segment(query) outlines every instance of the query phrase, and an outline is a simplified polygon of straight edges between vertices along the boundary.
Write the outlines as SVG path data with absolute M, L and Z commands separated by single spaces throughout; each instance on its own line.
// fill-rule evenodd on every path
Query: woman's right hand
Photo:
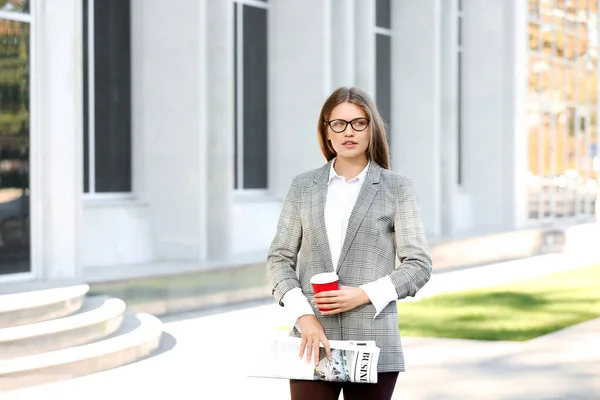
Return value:
M 314 362 L 316 366 L 319 362 L 320 343 L 323 343 L 328 360 L 331 358 L 331 352 L 328 340 L 325 334 L 322 326 L 315 315 L 304 315 L 298 319 L 297 324 L 302 336 L 299 357 L 300 355 L 301 360 L 306 352 L 306 357 L 307 363 L 311 363 L 311 355 L 314 354 Z

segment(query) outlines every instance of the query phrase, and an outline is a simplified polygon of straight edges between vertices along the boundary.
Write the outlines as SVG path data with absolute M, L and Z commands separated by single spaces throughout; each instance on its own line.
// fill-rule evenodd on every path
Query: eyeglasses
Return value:
M 368 126 L 370 122 L 368 118 L 363 117 L 359 117 L 352 120 L 348 121 L 341 119 L 336 119 L 332 120 L 327 123 L 332 130 L 337 133 L 341 133 L 345 131 L 349 123 L 355 131 L 364 131 Z

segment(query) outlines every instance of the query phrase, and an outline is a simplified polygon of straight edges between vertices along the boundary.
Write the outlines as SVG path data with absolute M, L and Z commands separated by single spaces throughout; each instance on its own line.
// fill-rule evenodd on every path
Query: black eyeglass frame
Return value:
M 336 119 L 328 121 L 327 124 L 332 130 L 333 132 L 338 133 L 342 133 L 346 130 L 348 125 L 350 124 L 354 130 L 360 132 L 360 131 L 364 131 L 369 126 L 370 122 L 371 122 L 369 118 L 365 117 L 357 117 L 350 121 L 345 120 L 341 119 Z M 344 128 L 340 131 L 335 130 L 332 125 L 332 123 L 337 121 L 341 121 L 345 123 Z M 363 129 L 358 129 L 354 126 L 354 122 L 358 120 L 365 120 L 368 122 L 367 123 Z

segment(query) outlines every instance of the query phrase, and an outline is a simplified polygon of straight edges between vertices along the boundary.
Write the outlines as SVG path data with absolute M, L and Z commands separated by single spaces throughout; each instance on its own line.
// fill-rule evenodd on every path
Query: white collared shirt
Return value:
M 325 206 L 324 215 L 328 239 L 334 271 L 336 273 L 339 267 L 338 263 L 345 238 L 352 210 L 357 200 L 368 171 L 370 165 L 370 161 L 365 168 L 356 177 L 346 181 L 344 177 L 337 174 L 332 164 L 329 175 L 328 188 Z
M 370 166 L 370 161 L 363 171 L 354 178 L 346 181 L 344 177 L 337 174 L 334 168 L 335 159 L 331 165 L 324 215 L 327 234 L 334 271 L 336 273 L 339 267 L 338 263 L 346 234 L 351 213 L 356 202 Z M 375 281 L 360 286 L 365 292 L 376 309 L 375 317 L 392 301 L 397 300 L 397 293 L 390 277 L 386 276 Z M 299 317 L 310 314 L 314 315 L 314 309 L 300 288 L 294 288 L 286 293 L 281 300 L 290 319 L 290 326 L 294 326 Z

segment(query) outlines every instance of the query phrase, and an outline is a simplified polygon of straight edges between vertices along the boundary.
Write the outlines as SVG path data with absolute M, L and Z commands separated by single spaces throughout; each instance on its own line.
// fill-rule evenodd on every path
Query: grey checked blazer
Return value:
M 345 239 L 340 256 L 338 273 L 341 285 L 356 287 L 389 275 L 396 288 L 398 299 L 413 296 L 428 282 L 432 268 L 428 245 L 420 216 L 417 202 L 410 179 L 372 163 L 351 214 Z M 295 177 L 285 200 L 274 237 L 267 258 L 267 275 L 276 301 L 282 306 L 281 300 L 285 293 L 293 288 L 299 287 L 310 301 L 314 295 L 309 279 L 315 274 L 334 271 L 325 225 L 324 212 L 331 161 L 322 167 Z M 404 358 L 399 329 L 396 302 L 392 302 L 375 318 L 375 307 L 370 303 L 344 313 L 333 316 L 323 316 L 315 312 L 329 340 L 374 340 L 381 349 L 377 372 L 405 371 Z M 300 337 L 300 333 L 295 328 L 291 335 Z M 396 269 L 396 253 L 401 263 Z

